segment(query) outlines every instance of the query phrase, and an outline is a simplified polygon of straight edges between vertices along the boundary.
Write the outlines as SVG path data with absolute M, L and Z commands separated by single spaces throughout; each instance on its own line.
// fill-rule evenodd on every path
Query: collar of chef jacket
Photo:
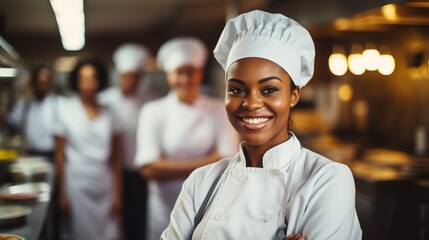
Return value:
M 299 149 L 302 149 L 299 141 L 293 133 L 289 131 L 290 138 L 286 141 L 268 150 L 263 156 L 262 162 L 263 164 L 263 168 L 272 169 L 283 169 L 290 165 L 290 163 L 294 154 L 299 154 Z M 240 155 L 239 164 L 245 167 L 246 165 L 246 159 L 244 153 L 244 141 L 240 145 L 240 149 L 239 153 Z

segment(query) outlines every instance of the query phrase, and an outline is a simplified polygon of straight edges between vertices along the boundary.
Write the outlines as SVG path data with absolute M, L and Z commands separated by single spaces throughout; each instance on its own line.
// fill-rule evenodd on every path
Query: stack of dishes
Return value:
M 42 157 L 19 157 L 14 163 L 10 165 L 10 171 L 12 178 L 13 182 L 34 182 L 45 181 L 47 174 L 51 169 L 51 167 L 47 161 Z
M 32 211 L 33 210 L 29 207 L 24 206 L 20 205 L 4 205 L 0 206 L 0 229 L 3 228 L 7 228 L 19 226 L 25 224 L 27 215 L 29 215 Z

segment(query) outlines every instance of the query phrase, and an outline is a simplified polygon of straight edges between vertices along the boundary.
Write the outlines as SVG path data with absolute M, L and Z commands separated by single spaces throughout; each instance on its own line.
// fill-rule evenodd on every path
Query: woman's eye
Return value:
M 273 87 L 266 87 L 268 88 L 264 88 L 262 92 L 265 94 L 271 94 L 276 92 L 277 90 L 278 92 L 278 89 Z
M 244 93 L 244 90 L 240 88 L 230 88 L 229 90 L 229 94 L 231 94 L 235 95 Z

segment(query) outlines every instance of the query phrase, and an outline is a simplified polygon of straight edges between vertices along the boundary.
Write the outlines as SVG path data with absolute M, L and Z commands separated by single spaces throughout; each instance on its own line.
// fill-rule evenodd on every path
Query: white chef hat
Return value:
M 142 70 L 148 59 L 150 54 L 148 49 L 140 44 L 132 43 L 127 43 L 122 45 L 116 49 L 113 55 L 113 61 L 117 72 L 121 74 L 121 73 L 138 71 Z
M 196 38 L 192 37 L 178 37 L 170 40 L 163 44 L 160 48 L 157 55 L 157 63 L 159 68 L 167 72 L 174 70 L 180 66 L 189 65 L 199 68 L 204 67 L 207 59 L 207 51 L 206 47 L 203 42 Z
M 240 59 L 250 57 L 255 57 L 267 59 L 277 64 L 287 72 L 296 86 L 302 87 L 306 85 L 312 77 L 314 70 L 314 65 L 315 49 L 313 41 L 308 31 L 297 22 L 283 15 L 269 13 L 258 10 L 254 10 L 240 15 L 233 19 L 228 21 L 214 50 L 214 56 L 226 72 L 231 64 Z

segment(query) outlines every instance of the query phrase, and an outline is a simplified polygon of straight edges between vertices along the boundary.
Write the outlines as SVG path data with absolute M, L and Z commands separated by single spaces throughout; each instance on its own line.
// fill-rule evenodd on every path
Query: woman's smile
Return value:
M 244 128 L 247 128 L 251 130 L 255 130 L 264 128 L 265 126 L 269 124 L 269 122 L 272 118 L 273 117 L 263 116 L 252 116 L 248 115 L 246 116 L 237 116 L 238 120 Z

